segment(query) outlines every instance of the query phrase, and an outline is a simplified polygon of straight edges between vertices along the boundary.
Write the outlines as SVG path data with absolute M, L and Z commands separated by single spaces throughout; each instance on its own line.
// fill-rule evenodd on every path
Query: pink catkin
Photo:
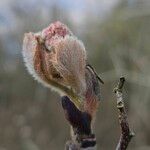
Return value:
M 61 38 L 63 38 L 67 35 L 72 35 L 72 33 L 67 26 L 58 21 L 56 22 L 55 22 L 51 24 L 46 28 L 42 31 L 42 37 L 45 41 L 46 46 L 48 47 L 54 45 L 57 41 L 58 40 Z

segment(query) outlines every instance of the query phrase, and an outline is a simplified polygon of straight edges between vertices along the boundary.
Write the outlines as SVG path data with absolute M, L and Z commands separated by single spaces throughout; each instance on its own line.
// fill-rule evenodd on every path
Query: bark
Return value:
M 129 143 L 134 135 L 134 134 L 130 128 L 129 125 L 127 117 L 127 115 L 124 103 L 122 91 L 124 85 L 125 79 L 123 76 L 121 79 L 120 77 L 120 80 L 117 86 L 114 90 L 115 94 L 116 94 L 117 106 L 119 118 L 119 121 L 121 129 L 121 134 L 118 144 L 116 148 L 116 150 L 126 150 L 129 144 Z

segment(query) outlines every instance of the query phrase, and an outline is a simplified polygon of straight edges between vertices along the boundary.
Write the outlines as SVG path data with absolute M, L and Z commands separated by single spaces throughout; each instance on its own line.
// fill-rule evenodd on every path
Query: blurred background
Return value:
M 41 0 L 6 0 L 0 2 L 0 150 L 60 150 L 64 149 L 64 144 L 69 138 L 69 126 L 64 118 L 63 111 L 60 104 L 60 98 L 58 94 L 51 91 L 35 81 L 28 73 L 24 65 L 22 57 L 22 44 L 24 33 L 31 31 L 36 32 L 46 27 L 52 22 L 59 20 L 68 25 L 71 30 L 83 41 L 87 50 L 89 62 L 94 66 L 105 83 L 101 88 L 101 92 L 102 100 L 97 115 L 95 127 L 95 132 L 97 137 L 98 149 L 107 150 L 114 150 L 120 135 L 120 130 L 117 113 L 115 97 L 113 93 L 113 89 L 117 82 L 120 76 L 125 76 L 127 80 L 124 91 L 124 96 L 130 123 L 137 136 L 131 141 L 128 150 L 150 150 L 150 65 L 149 61 L 150 57 L 150 0 Z

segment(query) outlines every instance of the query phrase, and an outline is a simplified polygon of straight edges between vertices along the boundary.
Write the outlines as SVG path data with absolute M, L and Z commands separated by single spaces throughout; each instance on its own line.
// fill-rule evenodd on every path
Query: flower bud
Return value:
M 40 32 L 36 33 L 29 33 L 25 34 L 23 45 L 23 54 L 25 63 L 30 73 L 39 81 L 43 83 L 47 86 L 52 86 L 58 88 L 63 91 L 63 89 L 61 89 L 62 85 L 65 87 L 72 89 L 76 93 L 79 95 L 83 95 L 84 92 L 85 94 L 86 86 L 85 78 L 86 56 L 86 52 L 84 46 L 81 41 L 78 40 L 65 25 L 59 22 L 58 22 L 51 24 Z M 58 86 L 61 85 L 60 87 Z

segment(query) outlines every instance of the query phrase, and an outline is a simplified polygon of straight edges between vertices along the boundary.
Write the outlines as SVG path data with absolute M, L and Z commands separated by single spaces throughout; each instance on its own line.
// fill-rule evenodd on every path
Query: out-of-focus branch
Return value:
M 125 108 L 122 94 L 122 90 L 125 80 L 125 78 L 123 77 L 121 78 L 120 79 L 120 80 L 118 84 L 114 90 L 114 91 L 116 95 L 117 102 L 117 106 L 119 117 L 119 121 L 121 129 L 121 135 L 120 139 L 116 148 L 116 150 L 126 150 L 128 146 L 129 143 L 134 135 L 134 134 L 131 130 L 129 126 L 129 125 L 126 112 Z

